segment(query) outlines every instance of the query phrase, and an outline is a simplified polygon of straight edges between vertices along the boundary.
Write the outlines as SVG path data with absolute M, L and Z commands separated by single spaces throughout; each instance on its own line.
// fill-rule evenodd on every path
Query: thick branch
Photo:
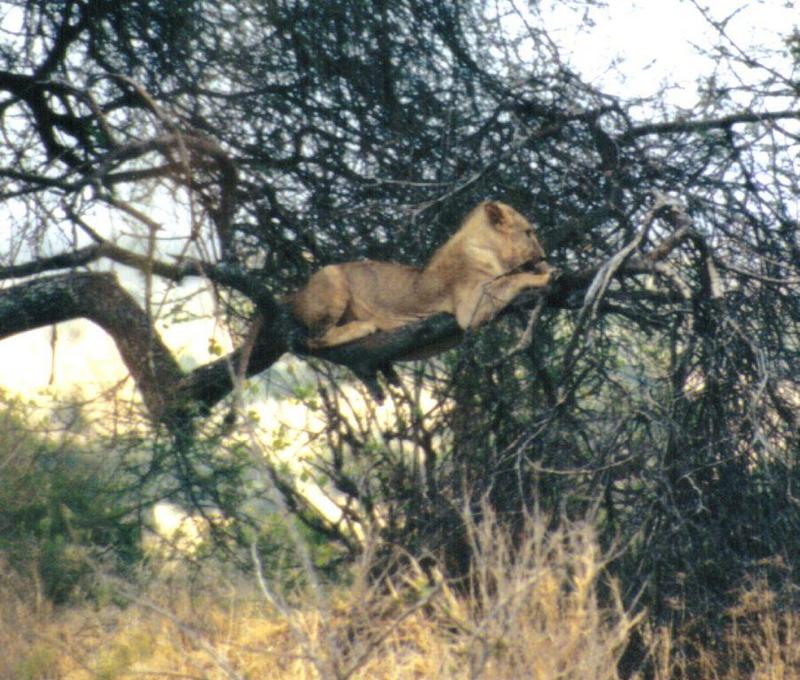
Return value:
M 112 273 L 69 273 L 26 282 L 4 290 L 0 296 L 0 339 L 28 330 L 76 318 L 86 318 L 98 324 L 113 338 L 124 362 L 136 382 L 149 413 L 156 420 L 169 419 L 174 413 L 176 405 L 174 399 L 175 387 L 182 374 L 177 362 L 162 341 L 150 320 L 131 295 L 120 286 Z
M 36 328 L 78 318 L 88 319 L 102 327 L 114 340 L 123 361 L 137 384 L 148 412 L 154 421 L 162 421 L 171 427 L 183 427 L 195 406 L 209 408 L 230 393 L 234 386 L 236 373 L 243 367 L 245 375 L 253 375 L 269 368 L 286 350 L 286 332 L 278 304 L 259 287 L 249 285 L 249 292 L 262 302 L 262 313 L 273 320 L 263 325 L 248 354 L 248 366 L 242 367 L 242 348 L 185 376 L 170 351 L 162 341 L 151 321 L 133 297 L 119 285 L 112 273 L 72 272 L 38 279 L 15 285 L 0 292 L 0 339 Z M 235 273 L 224 274 L 224 269 L 217 271 L 218 277 L 229 282 L 239 280 Z
M 270 368 L 288 349 L 285 318 L 282 313 L 265 320 L 263 316 L 259 323 L 256 336 L 251 340 L 252 344 L 247 343 L 233 352 L 193 371 L 184 377 L 177 386 L 178 394 L 183 400 L 190 400 L 208 409 L 230 394 L 236 384 L 237 378 L 256 375 Z

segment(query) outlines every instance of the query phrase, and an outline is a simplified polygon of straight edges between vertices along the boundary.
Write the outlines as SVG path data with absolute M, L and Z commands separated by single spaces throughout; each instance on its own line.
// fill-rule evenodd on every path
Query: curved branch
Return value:
M 86 265 L 101 258 L 101 245 L 95 244 L 71 252 L 63 253 L 53 256 L 40 258 L 22 264 L 0 267 L 0 280 L 18 278 L 29 276 L 59 269 L 73 268 Z
M 137 384 L 148 411 L 155 420 L 168 421 L 176 415 L 175 388 L 182 374 L 177 362 L 158 334 L 151 321 L 132 296 L 119 285 L 115 276 L 109 273 L 84 272 L 63 274 L 30 281 L 5 289 L 0 296 L 0 339 L 28 330 L 76 318 L 86 318 L 98 324 L 113 338 L 123 361 Z
M 243 349 L 239 349 L 212 363 L 184 374 L 171 352 L 161 339 L 151 320 L 137 302 L 118 282 L 114 273 L 70 272 L 25 282 L 0 291 L 0 339 L 37 328 L 78 318 L 85 318 L 99 325 L 112 337 L 124 363 L 137 384 L 150 417 L 156 422 L 163 422 L 173 430 L 185 428 L 198 406 L 205 411 L 230 393 L 234 386 L 237 369 L 242 363 Z M 252 375 L 267 369 L 287 350 L 286 333 L 280 312 L 280 306 L 259 287 L 257 293 L 263 302 L 262 313 L 268 314 L 273 321 L 264 324 L 250 351 L 246 375 Z M 230 283 L 236 275 L 220 276 Z
M 280 307 L 269 289 L 261 283 L 258 274 L 229 262 L 215 264 L 183 257 L 178 264 L 168 263 L 121 247 L 96 235 L 92 229 L 78 218 L 72 217 L 97 239 L 97 243 L 73 251 L 36 259 L 22 264 L 0 267 L 0 280 L 19 278 L 56 270 L 83 266 L 105 258 L 145 273 L 150 273 L 178 283 L 189 277 L 202 277 L 217 284 L 229 287 L 241 293 L 253 301 L 268 318 L 280 314 Z

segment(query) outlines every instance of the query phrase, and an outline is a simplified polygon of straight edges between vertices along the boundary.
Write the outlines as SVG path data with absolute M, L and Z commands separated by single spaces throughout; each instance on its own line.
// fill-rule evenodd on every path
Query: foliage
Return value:
M 697 617 L 723 611 L 745 576 L 797 579 L 800 518 L 793 490 L 798 485 L 800 340 L 797 35 L 751 56 L 739 50 L 721 22 L 697 5 L 715 31 L 706 73 L 698 74 L 696 103 L 679 109 L 670 103 L 666 85 L 647 98 L 611 95 L 580 79 L 560 53 L 534 3 L 384 1 L 371 3 L 283 1 L 112 3 L 78 0 L 11 5 L 2 50 L 0 188 L 12 237 L 3 255 L 0 336 L 82 314 L 112 333 L 153 418 L 169 427 L 174 440 L 152 459 L 196 507 L 206 502 L 233 513 L 241 503 L 239 476 L 247 455 L 258 461 L 289 511 L 355 556 L 361 548 L 345 530 L 315 513 L 295 476 L 270 448 L 251 444 L 228 457 L 220 435 L 182 425 L 219 422 L 208 410 L 243 381 L 303 342 L 283 327 L 279 298 L 324 264 L 366 256 L 419 264 L 447 236 L 472 204 L 485 197 L 504 199 L 537 221 L 552 262 L 564 271 L 536 319 L 524 305 L 437 359 L 404 367 L 386 408 L 357 410 L 355 390 L 341 371 L 317 364 L 314 402 L 325 446 L 312 466 L 353 522 L 381 535 L 387 565 L 397 544 L 418 558 L 433 556 L 452 577 L 468 575 L 474 552 L 462 507 L 480 517 L 482 497 L 514 536 L 538 507 L 554 517 L 597 522 L 603 548 L 619 547 L 607 570 L 619 577 L 626 601 L 637 599 L 665 626 L 680 616 L 670 604 L 681 600 Z M 177 283 L 203 274 L 238 347 L 230 353 L 185 373 L 159 336 L 155 319 Z M 138 288 L 82 269 L 112 262 L 139 270 L 145 283 Z M 189 216 L 177 222 L 163 207 L 166 195 Z M 57 513 L 49 521 L 63 534 L 71 522 Z M 530 322 L 534 342 L 516 344 Z M 254 307 L 261 320 L 244 333 Z M 143 489 L 152 480 L 142 465 Z
M 65 433 L 58 433 L 56 440 L 35 432 L 33 410 L 21 402 L 5 398 L 0 409 L 0 461 L 3 471 L 0 481 L 0 553 L 11 567 L 22 573 L 36 572 L 41 595 L 58 604 L 93 592 L 94 572 L 93 561 L 106 561 L 117 570 L 129 569 L 140 557 L 140 523 L 132 507 L 124 503 L 121 480 L 114 479 L 110 461 L 101 459 L 85 444 Z

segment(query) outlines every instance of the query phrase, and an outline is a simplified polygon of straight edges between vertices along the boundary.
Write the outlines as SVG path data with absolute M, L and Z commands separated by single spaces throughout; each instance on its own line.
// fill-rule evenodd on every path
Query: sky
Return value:
M 695 3 L 687 0 L 607 0 L 607 8 L 594 11 L 591 16 L 595 24 L 590 33 L 576 33 L 575 24 L 581 13 L 571 9 L 568 3 L 553 0 L 544 2 L 544 15 L 549 31 L 566 58 L 587 81 L 612 94 L 627 96 L 646 96 L 654 94 L 663 82 L 679 85 L 670 92 L 670 101 L 677 106 L 691 106 L 696 98 L 694 84 L 698 74 L 710 73 L 709 60 L 698 52 L 716 45 L 718 41 L 717 32 L 697 7 L 705 9 L 710 19 L 719 22 L 726 21 L 726 32 L 736 45 L 754 55 L 762 44 L 775 46 L 783 35 L 800 26 L 800 2 L 793 0 L 699 0 Z
M 583 12 L 571 8 L 572 3 L 555 0 L 542 0 L 540 21 L 544 21 L 565 58 L 585 79 L 606 91 L 626 96 L 654 94 L 665 81 L 679 85 L 670 92 L 670 101 L 675 107 L 689 106 L 697 99 L 694 84 L 698 74 L 710 72 L 709 61 L 698 54 L 697 46 L 709 47 L 717 41 L 714 30 L 690 0 L 608 0 L 606 8 L 595 9 L 591 16 L 595 24 L 591 30 L 575 31 Z M 87 393 L 95 393 L 122 378 L 126 372 L 119 359 L 113 342 L 98 328 L 87 322 L 75 321 L 59 326 L 55 368 L 52 361 L 51 328 L 39 329 L 0 342 L 0 386 L 32 397 L 41 391 L 65 390 L 79 384 Z M 800 24 L 800 6 L 795 1 L 773 0 L 696 0 L 719 21 L 738 9 L 725 26 L 736 44 L 746 50 L 755 50 L 759 44 L 775 44 L 779 37 Z M 166 342 L 179 354 L 203 362 L 208 361 L 208 338 L 214 331 L 213 322 L 191 325 L 183 324 L 164 330 Z M 525 0 L 515 0 L 521 8 Z M 225 338 L 217 337 L 225 345 Z

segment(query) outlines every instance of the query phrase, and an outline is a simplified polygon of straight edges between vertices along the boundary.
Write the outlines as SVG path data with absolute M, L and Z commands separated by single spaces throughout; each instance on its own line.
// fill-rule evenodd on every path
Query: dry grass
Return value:
M 125 607 L 75 608 L 58 612 L 34 605 L 36 598 L 6 586 L 0 596 L 0 637 L 6 647 L 0 666 L 3 678 L 117 678 L 121 677 L 250 678 L 543 678 L 616 678 L 615 663 L 634 622 L 617 602 L 609 610 L 599 607 L 596 592 L 601 565 L 591 529 L 577 526 L 547 534 L 542 523 L 531 520 L 512 551 L 512 539 L 489 516 L 478 526 L 470 524 L 473 546 L 477 554 L 471 595 L 459 594 L 434 574 L 425 575 L 412 561 L 388 586 L 376 587 L 366 577 L 369 559 L 356 571 L 352 584 L 324 594 L 311 592 L 295 606 L 271 606 L 252 583 L 225 590 L 219 582 L 154 584 Z
M 56 611 L 38 596 L 36 584 L 0 569 L 0 640 L 0 680 L 110 680 L 118 678 L 235 678 L 266 679 L 369 678 L 606 679 L 618 678 L 616 665 L 633 629 L 638 627 L 650 644 L 655 678 L 775 680 L 800 676 L 800 614 L 780 609 L 772 592 L 760 583 L 747 591 L 729 615 L 730 624 L 721 643 L 712 650 L 695 647 L 678 632 L 648 628 L 646 622 L 625 612 L 609 583 L 610 603 L 600 606 L 597 591 L 603 564 L 591 527 L 577 524 L 546 532 L 543 523 L 531 519 L 515 540 L 487 515 L 480 525 L 470 524 L 470 537 L 476 556 L 471 586 L 457 591 L 431 571 L 423 572 L 412 560 L 390 585 L 377 588 L 365 576 L 368 559 L 355 573 L 352 583 L 326 592 L 311 590 L 293 605 L 270 606 L 253 578 L 238 584 L 226 583 L 217 572 L 195 579 L 175 574 L 131 595 L 126 584 L 109 584 L 115 598 L 132 595 L 126 607 L 85 605 Z
M 793 598 L 781 598 L 762 581 L 757 581 L 741 592 L 737 604 L 724 613 L 727 623 L 720 633 L 718 642 L 698 644 L 694 638 L 684 631 L 673 631 L 663 628 L 647 631 L 646 636 L 651 646 L 651 655 L 655 663 L 654 680 L 794 680 L 800 678 L 800 611 L 787 605 Z M 695 624 L 691 626 L 693 632 L 699 630 L 712 640 L 715 633 Z

